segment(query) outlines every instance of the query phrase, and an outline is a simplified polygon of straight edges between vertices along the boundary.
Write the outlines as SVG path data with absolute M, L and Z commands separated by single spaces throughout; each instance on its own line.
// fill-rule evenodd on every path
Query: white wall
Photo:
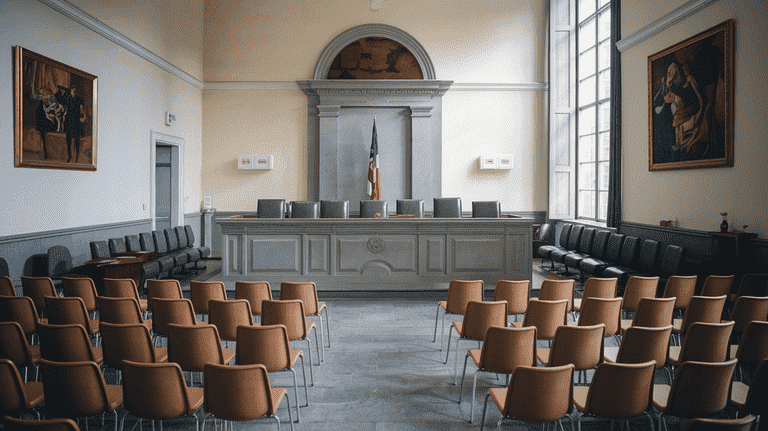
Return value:
M 4 53 L 5 61 L 0 61 L 0 131 L 0 148 L 0 199 L 0 236 L 142 219 L 149 217 L 149 210 L 144 210 L 142 205 L 150 202 L 150 130 L 184 138 L 185 142 L 185 212 L 199 211 L 200 205 L 201 125 L 201 90 L 151 64 L 40 2 L 27 0 L 4 0 L 0 17 L 0 52 Z M 98 117 L 97 172 L 43 169 L 15 168 L 13 152 L 12 49 L 14 44 L 98 76 Z M 122 16 L 111 16 L 112 21 L 129 27 L 132 19 L 129 10 Z M 170 127 L 164 126 L 164 114 L 167 110 L 176 113 L 179 120 Z M 186 3 L 189 9 L 202 8 L 202 2 Z M 194 56 L 187 56 L 189 64 L 194 65 Z M 189 66 L 190 74 L 200 67 Z M 175 32 L 184 33 L 184 28 L 177 28 Z

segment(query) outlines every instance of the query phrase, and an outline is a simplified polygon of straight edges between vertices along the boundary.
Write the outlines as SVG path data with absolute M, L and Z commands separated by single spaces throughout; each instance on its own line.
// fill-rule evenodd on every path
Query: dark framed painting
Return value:
M 96 171 L 97 125 L 97 77 L 88 73 L 15 45 L 13 49 L 14 63 L 14 115 L 15 167 L 85 170 Z
M 734 116 L 733 105 L 734 83 L 734 20 L 729 20 L 648 57 L 649 143 L 649 171 L 659 170 L 733 166 L 733 130 Z

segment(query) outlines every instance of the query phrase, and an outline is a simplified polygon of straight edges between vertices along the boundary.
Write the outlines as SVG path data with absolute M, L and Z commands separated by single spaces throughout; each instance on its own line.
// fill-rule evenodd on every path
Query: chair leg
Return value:
M 442 351 L 444 338 L 445 319 L 445 315 L 448 313 L 446 312 L 442 314 L 441 321 L 441 346 L 440 351 Z
M 294 385 L 294 389 L 296 408 L 297 419 L 296 420 L 297 424 L 300 420 L 299 404 L 298 395 L 298 388 L 297 384 L 296 371 L 292 368 L 290 369 L 289 369 L 293 374 Z
M 324 309 L 325 313 L 326 324 L 327 338 L 328 343 L 327 347 L 329 348 L 331 347 L 330 338 L 330 328 L 328 312 L 328 308 L 327 305 Z
M 473 422 L 474 418 L 474 406 L 476 394 L 476 388 L 477 374 L 481 370 L 477 369 L 474 374 L 473 381 L 472 397 L 472 401 L 470 413 L 470 418 L 469 422 L 470 424 Z
M 491 396 L 489 392 L 486 396 L 484 406 L 481 423 L 481 431 L 484 431 L 484 429 L 486 417 L 488 402 Z
M 300 356 L 302 363 L 303 378 L 304 382 L 305 393 L 306 405 L 305 405 L 301 407 L 306 407 L 309 405 L 308 396 L 307 384 L 306 375 L 306 370 L 304 362 L 303 354 Z
M 458 364 L 459 362 L 459 342 L 462 338 L 460 336 L 457 340 L 455 352 L 456 359 L 455 357 L 454 377 L 454 385 L 458 384 L 457 383 Z
M 290 398 L 286 392 L 285 396 L 288 406 L 289 421 L 291 428 L 292 431 L 293 431 L 294 428 L 293 423 L 294 423 L 292 417 L 290 402 Z M 298 410 L 298 405 L 297 408 Z
M 440 306 L 438 303 L 437 308 L 435 320 L 435 325 L 433 339 L 433 343 L 436 342 L 436 336 L 438 324 L 439 316 Z
M 446 351 L 446 358 L 444 362 L 444 364 L 447 364 L 450 347 L 451 339 L 451 333 L 453 329 L 453 324 L 449 330 L 449 334 L 448 339 L 449 339 L 448 344 Z M 442 336 L 441 335 L 441 340 L 442 340 Z M 441 342 L 442 345 L 442 341 Z
M 322 347 L 319 341 L 317 327 L 314 328 L 314 329 L 316 345 L 317 351 L 318 349 L 317 355 L 318 361 L 317 366 L 318 364 L 319 366 L 322 361 L 321 355 Z
M 460 391 L 460 395 L 458 403 L 461 404 L 463 395 L 463 390 L 466 372 L 468 357 L 469 359 L 469 351 L 465 357 L 464 367 L 462 377 Z
M 313 367 L 311 356 L 312 356 L 311 341 L 307 337 L 306 340 L 308 343 L 308 360 L 310 367 L 311 382 L 312 382 L 311 386 L 314 386 Z

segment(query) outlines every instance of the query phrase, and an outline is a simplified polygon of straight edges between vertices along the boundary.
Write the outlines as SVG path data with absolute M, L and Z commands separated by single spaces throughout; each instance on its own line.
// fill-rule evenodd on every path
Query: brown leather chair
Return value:
M 5 424 L 5 429 L 11 431 L 80 431 L 80 429 L 75 421 L 67 418 L 63 418 L 40 420 L 28 420 L 5 416 L 3 420 Z
M 491 326 L 487 331 L 482 349 L 469 349 L 465 357 L 464 368 L 461 381 L 460 395 L 458 403 L 461 405 L 467 365 L 467 360 L 471 357 L 476 367 L 473 380 L 471 410 L 469 423 L 473 423 L 477 378 L 477 372 L 484 372 L 511 375 L 515 368 L 522 365 L 529 366 L 536 366 L 536 327 L 514 328 Z
M 740 378 L 741 380 L 744 369 L 749 370 L 749 372 L 757 367 L 760 361 L 768 357 L 768 322 L 762 321 L 752 321 L 747 326 L 741 337 L 739 344 L 730 346 L 730 359 L 737 358 Z
M 24 367 L 24 382 L 28 382 L 28 368 L 34 366 L 35 368 L 37 381 L 37 366 L 41 358 L 40 345 L 33 346 L 28 343 L 26 337 L 20 324 L 16 322 L 0 322 L 0 358 L 8 359 L 12 361 L 17 368 Z
M 492 301 L 507 301 L 508 305 L 508 315 L 515 315 L 515 321 L 518 321 L 517 315 L 525 314 L 530 296 L 530 280 L 513 281 L 507 280 L 499 280 L 496 284 Z
M 235 299 L 245 299 L 249 301 L 252 313 L 260 318 L 262 311 L 261 302 L 266 299 L 270 300 L 273 299 L 271 289 L 269 283 L 265 281 L 256 281 L 252 282 L 248 281 L 235 281 Z
M 184 416 L 194 415 L 196 422 L 195 430 L 199 429 L 199 418 L 195 413 L 204 402 L 204 388 L 187 387 L 181 367 L 175 363 L 139 363 L 126 360 L 123 364 L 124 381 L 122 388 L 123 405 L 126 413 L 121 420 L 121 430 L 128 414 L 138 417 L 140 421 L 144 419 L 161 421 Z
M 733 335 L 741 335 L 751 321 L 766 321 L 768 318 L 768 297 L 741 296 L 737 298 L 729 318 L 735 322 L 735 326 L 733 330 Z
M 586 298 L 616 298 L 618 278 L 605 278 L 589 277 L 585 283 L 582 298 L 574 298 L 573 309 L 576 312 L 580 312 L 582 303 Z
M 181 325 L 173 323 L 168 323 L 168 361 L 177 363 L 184 371 L 197 372 L 203 372 L 205 364 L 210 363 L 229 365 L 235 357 L 236 353 L 235 349 L 222 348 L 221 341 L 217 328 L 213 325 Z M 194 384 L 192 374 L 189 381 Z
M 96 301 L 97 292 L 93 280 L 89 278 L 62 277 L 62 283 L 61 284 L 64 297 L 78 297 L 82 299 L 86 309 L 89 314 L 91 319 L 95 319 L 95 313 L 98 309 L 98 305 Z
M 209 315 L 209 310 L 208 301 L 212 299 L 223 300 L 227 300 L 226 291 L 223 282 L 201 281 L 192 280 L 190 283 L 190 298 L 197 315 L 201 314 L 202 321 L 205 321 L 205 316 Z
M 326 327 L 328 342 L 327 348 L 330 347 L 330 333 L 328 315 L 328 308 L 325 302 L 319 301 L 316 286 L 314 282 L 281 282 L 280 299 L 299 299 L 303 301 L 306 317 L 316 316 L 318 324 L 321 341 L 321 350 L 320 348 L 321 363 L 324 359 L 324 348 L 325 344 L 323 332 L 323 325 L 321 311 L 325 312 Z
M 768 405 L 768 358 L 761 360 L 752 378 L 749 387 L 742 382 L 733 382 L 732 390 L 730 400 L 730 404 L 737 408 L 740 413 L 758 415 L 763 419 Z
M 572 410 L 573 396 L 573 376 L 574 364 L 570 364 L 557 367 L 538 367 L 520 366 L 513 371 L 509 388 L 489 388 L 485 401 L 480 431 L 484 430 L 488 402 L 491 398 L 503 416 L 497 423 L 499 429 L 503 420 L 516 420 L 531 423 L 539 423 L 544 424 L 555 421 L 559 421 Z
M 221 341 L 237 341 L 237 329 L 239 325 L 254 326 L 252 311 L 249 302 L 243 299 L 239 300 L 220 300 L 212 299 L 208 302 L 209 310 L 209 324 L 217 327 Z
M 618 363 L 601 363 L 596 369 L 590 386 L 573 386 L 573 401 L 578 413 L 574 416 L 576 420 L 576 429 L 580 430 L 582 418 L 602 418 L 612 420 L 629 420 L 644 415 L 649 419 L 651 431 L 654 429 L 653 420 L 649 412 L 652 406 L 652 393 L 655 368 L 655 361 L 651 360 L 646 362 L 630 364 Z
M 269 373 L 284 371 L 291 371 L 293 375 L 297 422 L 300 421 L 298 390 L 295 367 L 297 359 L 301 358 L 304 383 L 306 404 L 301 407 L 309 406 L 306 374 L 302 350 L 290 348 L 287 330 L 284 325 L 271 325 L 269 326 L 241 326 L 237 328 L 236 364 L 241 365 L 263 364 Z
M 183 325 L 207 325 L 207 323 L 196 321 L 194 307 L 189 299 L 153 298 L 150 305 L 153 309 L 153 317 L 152 321 L 153 329 L 153 334 L 156 341 L 159 336 L 168 336 L 168 325 L 172 323 Z
M 748 415 L 740 419 L 723 419 L 695 418 L 687 421 L 682 431 L 750 431 L 752 428 L 756 420 L 756 416 L 752 415 Z
M 678 340 L 677 344 L 680 344 L 679 338 L 683 336 L 690 325 L 697 322 L 710 323 L 719 323 L 721 320 L 722 313 L 727 297 L 723 296 L 714 297 L 694 296 L 684 314 L 682 319 L 673 319 L 673 335 L 677 335 Z
M 620 346 L 616 347 L 613 346 L 604 348 L 604 362 L 611 362 L 633 364 L 646 362 L 654 360 L 656 369 L 664 367 L 667 361 L 672 325 L 653 328 L 649 327 L 635 326 L 629 327 L 622 338 L 622 342 Z
M 619 334 L 620 330 L 620 317 L 622 298 L 618 297 L 611 298 L 589 297 L 584 301 L 581 312 L 576 323 L 571 325 L 572 321 L 567 324 L 571 326 L 589 326 L 599 324 L 605 324 L 605 329 L 604 337 L 610 337 Z
M 669 298 L 641 298 L 636 312 L 632 320 L 624 319 L 621 320 L 621 330 L 622 334 L 630 327 L 634 326 L 647 327 L 661 327 L 672 324 L 673 320 L 673 315 L 676 298 L 673 297 Z
M 56 297 L 57 295 L 52 279 L 48 277 L 33 277 L 21 276 L 23 295 L 32 299 L 37 309 L 42 316 L 46 311 L 45 297 L 47 296 Z
M 120 373 L 123 368 L 123 360 L 144 363 L 159 363 L 167 361 L 168 357 L 167 347 L 153 347 L 152 338 L 149 331 L 145 325 L 139 323 L 135 324 L 117 324 L 104 322 L 102 326 L 104 365 L 118 370 L 117 379 L 120 384 Z
M 701 293 L 701 296 L 714 296 L 731 295 L 732 284 L 735 276 L 733 275 L 724 276 L 714 275 L 709 275 L 705 280 Z
M 768 296 L 768 273 L 763 274 L 744 274 L 741 278 L 736 294 L 731 294 L 730 299 L 731 302 L 735 302 L 736 298 L 743 296 L 754 296 L 759 297 Z
M 441 344 L 440 351 L 442 351 L 445 326 L 445 314 L 464 315 L 469 301 L 483 301 L 484 293 L 484 284 L 482 280 L 474 280 L 470 281 L 462 280 L 453 280 L 449 283 L 447 301 L 438 301 L 436 315 L 433 342 L 436 342 L 436 336 L 441 307 L 443 311 L 441 335 Z
M 154 298 L 175 299 L 182 299 L 183 297 L 179 281 L 174 279 L 149 279 L 146 280 L 147 292 L 147 305 L 149 312 L 154 313 L 152 306 L 152 302 Z
M 36 306 L 31 298 L 24 296 L 0 296 L 0 321 L 11 321 L 19 323 L 26 336 L 29 337 L 33 345 L 37 334 L 37 324 L 41 322 Z
M 679 367 L 682 363 L 690 361 L 707 362 L 723 362 L 728 359 L 728 352 L 730 336 L 734 325 L 733 321 L 722 323 L 709 323 L 697 322 L 690 325 L 682 342 L 682 346 L 670 346 L 668 356 L 667 364 L 671 366 L 672 372 L 672 376 L 674 376 L 674 367 Z
M 275 415 L 283 396 L 287 400 L 290 426 L 293 431 L 293 420 L 291 412 L 290 399 L 285 388 L 271 388 L 266 367 L 261 364 L 229 366 L 222 366 L 208 363 L 205 367 L 205 411 L 214 417 L 226 421 L 251 421 L 265 417 L 274 418 L 280 429 L 280 419 Z
M 479 344 L 485 340 L 485 335 L 489 328 L 494 326 L 501 327 L 506 327 L 507 323 L 507 305 L 506 301 L 485 302 L 479 301 L 470 301 L 467 305 L 465 317 L 463 322 L 454 321 L 449 332 L 448 343 L 445 362 L 447 365 L 451 341 L 451 331 L 455 329 L 457 334 L 454 386 L 457 382 L 459 357 L 459 341 L 464 340 L 477 341 Z
M 90 320 L 84 303 L 82 299 L 78 297 L 46 297 L 45 299 L 48 316 L 48 323 L 54 325 L 78 324 L 84 327 L 89 336 L 95 341 L 97 347 L 100 342 L 99 320 Z
M 121 385 L 107 385 L 97 363 L 88 361 L 72 362 L 55 362 L 42 359 L 41 366 L 45 382 L 44 390 L 46 414 L 73 419 L 90 416 L 111 411 L 114 415 L 114 430 L 118 430 L 118 419 L 117 408 L 123 403 L 123 389 Z
M 604 340 L 605 324 L 587 326 L 561 326 L 557 328 L 551 348 L 537 348 L 537 358 L 545 367 L 558 366 L 568 364 L 573 364 L 576 371 L 580 371 L 586 384 L 586 370 L 591 370 L 603 362 L 604 352 Z
M 314 322 L 306 321 L 303 302 L 299 300 L 266 300 L 262 302 L 262 320 L 261 324 L 265 326 L 272 325 L 284 325 L 288 333 L 289 341 L 300 340 L 306 341 L 308 346 L 308 359 L 310 363 L 310 369 L 312 375 L 313 373 L 311 353 L 312 351 L 311 343 L 309 339 L 309 333 L 315 331 L 315 344 L 319 351 L 319 339 L 317 335 L 317 329 Z M 320 359 L 318 354 L 318 364 Z
M 141 324 L 147 327 L 150 332 L 153 328 L 153 319 L 143 319 L 139 305 L 134 298 L 126 297 L 97 297 L 100 309 L 100 318 L 101 324 L 105 323 L 122 324 Z
M 526 313 L 522 322 L 512 322 L 513 327 L 524 327 L 535 326 L 537 329 L 537 338 L 550 341 L 554 339 L 555 333 L 558 327 L 566 324 L 568 300 L 562 299 L 557 301 L 533 300 L 529 301 Z
M 16 292 L 11 279 L 7 276 L 0 276 L 0 296 L 16 296 Z
M 93 347 L 84 327 L 78 324 L 58 325 L 53 325 L 41 323 L 38 326 L 40 338 L 41 358 L 47 360 L 57 362 L 93 362 L 99 364 L 103 362 L 103 352 L 102 347 Z M 43 374 L 43 378 L 47 377 Z
M 12 415 L 17 416 L 27 413 L 35 413 L 39 421 L 41 415 L 34 408 L 44 401 L 43 383 L 39 382 L 35 382 L 25 383 L 22 379 L 20 374 L 16 366 L 11 360 L 2 358 L 0 361 L 0 386 L 0 411 L 4 415 Z
M 666 283 L 662 297 L 667 298 L 674 297 L 676 298 L 675 309 L 683 313 L 686 311 L 695 292 L 697 276 L 670 276 Z
M 137 287 L 133 279 L 118 279 L 104 278 L 104 297 L 121 298 L 131 298 L 136 300 L 142 312 L 146 314 L 148 310 L 148 300 L 140 297 Z
M 542 281 L 538 300 L 545 300 L 554 301 L 564 299 L 568 299 L 567 313 L 571 313 L 573 310 L 574 296 L 574 290 L 575 280 L 571 279 L 563 280 L 546 279 Z
M 726 362 L 700 362 L 692 361 L 684 362 L 679 368 L 671 385 L 659 384 L 654 384 L 653 405 L 659 412 L 657 430 L 666 429 L 664 416 L 674 416 L 682 418 L 693 418 L 711 416 L 723 410 L 728 404 L 731 380 L 737 361 L 734 359 Z
M 635 276 L 631 276 L 628 280 L 624 290 L 622 309 L 626 318 L 628 311 L 636 312 L 639 306 L 640 300 L 643 298 L 655 298 L 660 277 L 656 276 L 652 277 Z

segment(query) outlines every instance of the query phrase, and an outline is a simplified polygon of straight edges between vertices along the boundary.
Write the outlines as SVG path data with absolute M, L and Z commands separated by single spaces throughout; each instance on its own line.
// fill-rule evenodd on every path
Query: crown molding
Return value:
M 450 90 L 459 91 L 543 91 L 548 89 L 547 83 L 535 82 L 509 83 L 462 83 L 460 82 L 452 84 Z
M 228 81 L 226 82 L 205 82 L 204 90 L 301 90 L 301 87 L 295 82 L 263 81 Z M 548 84 L 539 82 L 517 83 L 476 83 L 466 82 L 464 83 L 453 83 L 450 87 L 449 91 L 492 91 L 496 92 L 503 91 L 543 91 L 548 90 Z
M 37 0 L 41 3 L 51 8 L 77 22 L 89 29 L 122 47 L 154 65 L 200 89 L 204 89 L 204 83 L 169 62 L 98 19 L 79 8 L 64 0 Z
M 269 81 L 239 81 L 217 82 L 212 82 L 206 81 L 205 83 L 204 90 L 296 90 L 300 90 L 299 85 L 295 82 Z
M 644 27 L 628 36 L 623 38 L 615 44 L 619 52 L 623 52 L 648 39 L 660 33 L 675 24 L 693 15 L 703 9 L 715 3 L 720 0 L 690 0 L 681 6 Z

